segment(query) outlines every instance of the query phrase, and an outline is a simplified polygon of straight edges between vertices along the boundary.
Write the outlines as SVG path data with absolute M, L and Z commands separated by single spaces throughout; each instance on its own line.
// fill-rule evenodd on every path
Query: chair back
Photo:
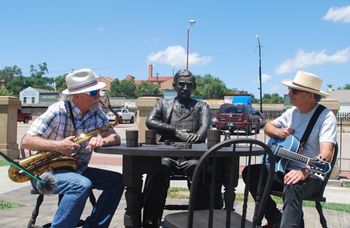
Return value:
M 258 186 L 258 194 L 255 205 L 253 221 L 253 227 L 261 224 L 264 209 L 266 202 L 266 198 L 269 194 L 273 178 L 275 167 L 275 159 L 270 148 L 264 143 L 254 139 L 244 138 L 246 139 L 232 139 L 221 142 L 212 147 L 202 155 L 197 166 L 196 167 L 193 176 L 193 180 L 190 193 L 189 207 L 187 221 L 187 227 L 189 228 L 193 227 L 194 207 L 195 195 L 202 189 L 198 189 L 198 185 L 199 181 L 202 181 L 203 175 L 210 176 L 210 199 L 208 215 L 206 222 L 208 223 L 208 227 L 216 227 L 221 226 L 214 222 L 214 217 L 216 219 L 217 215 L 214 216 L 214 195 L 216 174 L 215 175 L 216 167 L 216 158 L 218 157 L 227 159 L 230 163 L 231 170 L 234 159 L 239 159 L 239 156 L 247 156 L 248 164 L 248 180 L 250 180 L 250 166 L 253 156 L 271 156 L 271 162 L 268 170 L 267 175 L 267 179 L 261 175 L 266 175 L 263 171 L 261 172 L 260 180 L 267 180 L 266 182 L 260 181 Z M 229 183 L 228 195 L 230 199 L 223 215 L 225 218 L 225 227 L 232 227 L 231 222 L 233 213 L 239 215 L 232 211 L 233 197 L 233 172 L 231 171 L 228 179 Z M 241 227 L 245 227 L 246 221 L 249 183 L 249 181 L 245 184 L 244 199 L 241 218 Z M 205 175 L 206 171 L 208 174 L 208 166 L 210 170 L 209 174 Z M 233 226 L 237 227 L 237 222 L 236 224 Z

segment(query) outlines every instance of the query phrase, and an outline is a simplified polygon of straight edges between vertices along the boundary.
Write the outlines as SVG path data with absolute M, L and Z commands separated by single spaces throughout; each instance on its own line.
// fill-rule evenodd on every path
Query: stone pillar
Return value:
M 320 102 L 320 104 L 324 105 L 324 106 L 333 111 L 334 115 L 337 115 L 338 111 L 340 108 L 340 104 L 338 100 L 334 99 L 322 99 Z M 339 175 L 340 171 L 339 164 L 338 159 L 334 166 L 332 172 L 330 179 L 339 179 Z M 339 150 L 338 152 L 338 157 L 339 159 Z
M 19 158 L 19 151 L 17 141 L 17 111 L 20 106 L 20 102 L 17 97 L 7 96 L 0 96 L 0 150 L 7 155 L 12 158 Z
M 140 97 L 136 99 L 137 113 L 137 117 L 139 133 L 139 142 L 144 143 L 145 141 L 145 131 L 147 128 L 145 124 L 145 122 L 147 118 L 148 115 L 154 107 L 156 105 L 157 101 L 161 99 L 161 97 Z

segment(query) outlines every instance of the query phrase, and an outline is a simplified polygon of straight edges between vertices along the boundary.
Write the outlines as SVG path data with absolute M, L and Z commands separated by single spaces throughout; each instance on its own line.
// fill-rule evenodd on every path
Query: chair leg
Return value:
M 44 195 L 40 194 L 39 195 L 37 198 L 35 207 L 32 212 L 32 215 L 29 222 L 27 226 L 29 228 L 35 227 L 36 219 L 39 213 L 39 209 L 43 201 L 44 197 Z
M 323 228 L 327 228 L 327 222 L 324 216 L 322 208 L 320 201 L 315 201 L 317 211 L 318 211 L 320 219 L 320 222 Z

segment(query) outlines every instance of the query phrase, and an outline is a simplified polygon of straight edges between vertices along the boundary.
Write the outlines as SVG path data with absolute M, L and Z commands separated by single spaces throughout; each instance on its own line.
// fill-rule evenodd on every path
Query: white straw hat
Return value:
M 95 73 L 92 70 L 88 69 L 79 69 L 81 70 L 74 71 L 66 76 L 66 80 L 67 88 L 61 93 L 67 95 L 84 93 L 104 88 L 107 85 L 103 82 L 98 82 L 96 78 L 97 78 Z
M 293 80 L 283 80 L 282 83 L 283 84 L 291 88 L 300 90 L 317 94 L 323 96 L 328 96 L 328 94 L 320 90 L 322 83 L 322 79 L 315 75 L 314 74 L 302 71 L 298 71 L 295 76 Z

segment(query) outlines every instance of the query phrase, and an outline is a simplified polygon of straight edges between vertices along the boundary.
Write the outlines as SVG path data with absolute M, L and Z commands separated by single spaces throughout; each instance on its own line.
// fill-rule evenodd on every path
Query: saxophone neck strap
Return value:
M 73 125 L 74 131 L 76 134 L 76 125 L 73 113 L 72 106 L 70 101 L 67 101 L 67 103 L 69 111 L 68 115 L 70 118 Z

